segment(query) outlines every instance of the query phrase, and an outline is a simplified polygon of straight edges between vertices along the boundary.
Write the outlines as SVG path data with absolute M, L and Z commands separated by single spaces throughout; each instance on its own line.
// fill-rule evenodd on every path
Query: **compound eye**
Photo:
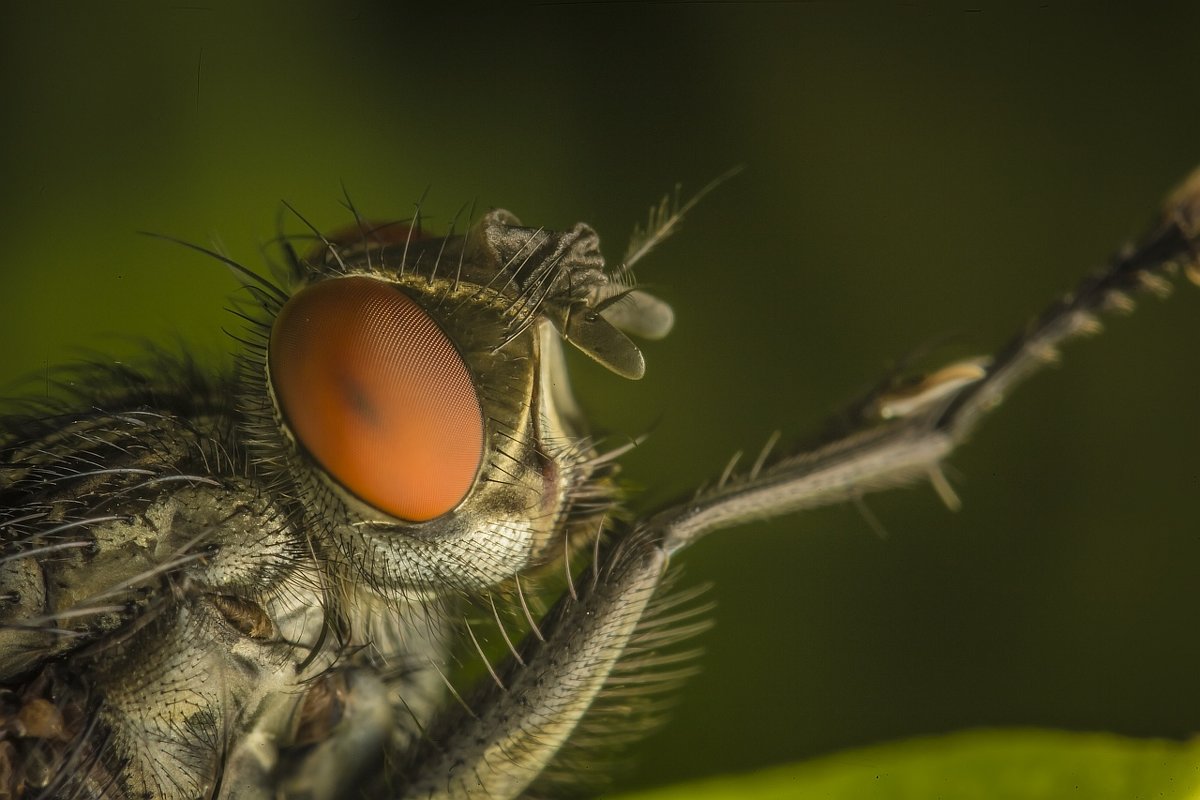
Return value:
M 298 441 L 335 480 L 365 502 L 396 517 L 417 523 L 449 512 L 462 500 L 475 480 L 483 453 L 483 418 L 478 396 L 466 365 L 449 338 L 417 303 L 387 282 L 358 276 L 327 280 L 298 291 L 283 307 L 272 326 L 269 350 L 270 379 L 284 419 Z

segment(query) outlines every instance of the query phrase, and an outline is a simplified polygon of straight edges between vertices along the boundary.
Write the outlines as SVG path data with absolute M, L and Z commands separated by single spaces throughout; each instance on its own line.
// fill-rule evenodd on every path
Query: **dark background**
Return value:
M 530 224 L 563 227 L 584 219 L 601 231 L 610 258 L 619 258 L 633 223 L 677 180 L 693 190 L 738 162 L 747 170 L 701 204 L 685 228 L 637 271 L 679 314 L 673 337 L 647 346 L 648 377 L 629 384 L 580 359 L 576 387 L 600 429 L 621 435 L 654 434 L 626 463 L 642 509 L 717 474 L 735 449 L 755 450 L 775 428 L 802 435 L 911 350 L 950 338 L 934 362 L 990 350 L 1142 226 L 1166 190 L 1200 161 L 1197 7 L 1155 5 L 1118 11 L 1070 4 L 546 4 L 459 14 L 354 3 L 6 4 L 0 20 L 3 206 L 0 270 L 0 377 L 5 387 L 89 348 L 127 358 L 137 350 L 130 336 L 169 342 L 176 335 L 216 358 L 233 346 L 220 330 L 237 326 L 221 308 L 235 282 L 215 263 L 134 232 L 145 229 L 219 246 L 254 265 L 285 198 L 324 228 L 343 225 L 342 183 L 370 217 L 405 217 L 425 188 L 436 227 L 469 202 L 510 208 Z M 1200 292 L 1186 287 L 1166 304 L 1151 300 L 1096 341 L 1069 348 L 1065 364 L 1020 390 L 952 463 L 964 510 L 948 513 L 926 485 L 869 501 L 889 533 L 881 539 L 852 506 L 719 534 L 685 556 L 689 581 L 715 581 L 718 628 L 704 638 L 704 671 L 683 696 L 673 725 L 646 742 L 626 787 L 756 767 L 892 738 L 990 725 L 1033 725 L 1183 738 L 1200 729 L 1196 503 L 1200 484 Z

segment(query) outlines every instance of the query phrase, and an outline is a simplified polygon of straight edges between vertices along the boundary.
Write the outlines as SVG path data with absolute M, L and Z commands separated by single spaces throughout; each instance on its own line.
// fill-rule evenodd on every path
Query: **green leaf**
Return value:
M 1186 743 L 1125 738 L 1109 734 L 1082 734 L 1040 730 L 982 730 L 935 737 L 926 737 L 855 750 L 805 762 L 737 776 L 728 776 L 622 796 L 618 800 L 842 800 L 960 800 L 1012 798 L 1027 800 L 1082 798 L 1089 800 L 1200 799 L 1200 741 Z

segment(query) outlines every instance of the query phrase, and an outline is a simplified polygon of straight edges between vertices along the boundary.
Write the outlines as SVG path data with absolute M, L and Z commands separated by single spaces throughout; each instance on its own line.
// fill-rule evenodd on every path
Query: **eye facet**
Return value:
M 330 279 L 299 291 L 286 303 L 273 324 L 269 350 L 269 377 L 284 418 L 298 441 L 336 481 L 365 502 L 396 517 L 417 523 L 449 512 L 462 500 L 475 480 L 483 453 L 483 417 L 477 393 L 464 361 L 439 325 L 414 301 L 389 283 L 360 276 Z

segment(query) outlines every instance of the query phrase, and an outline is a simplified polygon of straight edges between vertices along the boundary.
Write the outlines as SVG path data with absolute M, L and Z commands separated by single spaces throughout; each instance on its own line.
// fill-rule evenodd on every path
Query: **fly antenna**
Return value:
M 726 181 L 743 171 L 744 165 L 738 164 L 711 181 L 681 206 L 678 201 L 678 185 L 673 200 L 670 195 L 664 196 L 660 203 L 651 207 L 646 228 L 636 227 L 624 256 L 621 271 L 628 271 L 647 254 L 676 231 L 685 216 L 705 197 Z

